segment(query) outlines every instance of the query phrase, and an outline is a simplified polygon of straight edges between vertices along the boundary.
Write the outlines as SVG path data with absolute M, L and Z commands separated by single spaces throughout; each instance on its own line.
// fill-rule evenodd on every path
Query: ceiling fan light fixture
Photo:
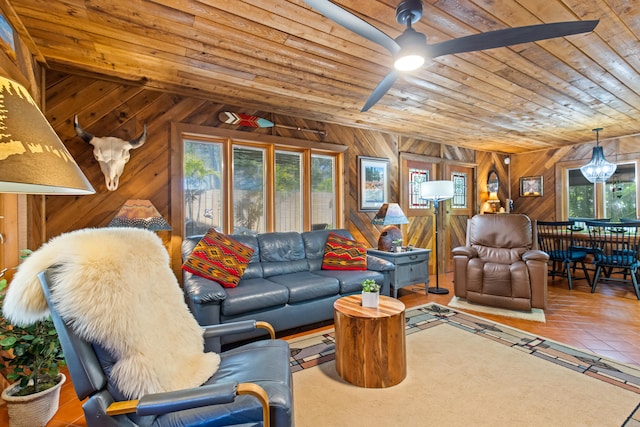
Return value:
M 426 35 L 417 32 L 410 27 L 409 27 L 395 40 L 401 48 L 395 57 L 394 66 L 397 71 L 412 71 L 422 66 L 425 62 L 426 50 Z
M 582 174 L 590 183 L 604 183 L 615 173 L 617 166 L 616 164 L 609 162 L 604 158 L 603 148 L 599 146 L 599 132 L 603 128 L 597 128 L 592 130 L 596 133 L 596 145 L 593 149 L 592 159 L 585 165 L 580 168 Z

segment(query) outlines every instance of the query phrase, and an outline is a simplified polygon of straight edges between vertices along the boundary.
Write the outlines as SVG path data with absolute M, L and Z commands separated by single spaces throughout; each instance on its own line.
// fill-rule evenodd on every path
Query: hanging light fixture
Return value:
M 590 162 L 580 168 L 582 174 L 589 182 L 594 183 L 598 182 L 603 183 L 607 181 L 616 171 L 617 165 L 607 161 L 604 156 L 602 147 L 599 146 L 599 132 L 604 128 L 597 128 L 592 130 L 596 133 L 596 145 L 593 149 L 592 158 Z

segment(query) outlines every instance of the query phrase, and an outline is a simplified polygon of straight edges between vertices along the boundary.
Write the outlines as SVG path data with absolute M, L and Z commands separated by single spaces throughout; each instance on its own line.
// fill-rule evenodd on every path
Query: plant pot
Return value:
M 40 392 L 25 396 L 13 396 L 12 394 L 19 390 L 19 383 L 15 383 L 6 388 L 2 393 L 1 397 L 6 402 L 9 416 L 9 427 L 44 427 L 57 411 L 59 406 L 59 398 L 62 384 L 65 382 L 66 378 L 65 374 L 59 373 L 60 380 L 55 386 Z
M 364 292 L 363 290 L 362 295 L 362 306 L 365 307 L 377 308 L 379 303 L 379 292 Z

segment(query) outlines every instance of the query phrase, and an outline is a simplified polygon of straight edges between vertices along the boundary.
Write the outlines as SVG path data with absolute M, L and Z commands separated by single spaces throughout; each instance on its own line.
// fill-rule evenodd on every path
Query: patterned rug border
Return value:
M 463 330 L 494 341 L 583 374 L 638 394 L 640 399 L 640 367 L 623 363 L 543 337 L 473 315 L 455 310 L 436 303 L 429 303 L 424 305 L 407 309 L 405 316 L 406 320 L 405 330 L 407 335 L 444 324 L 448 324 Z M 335 345 L 333 329 L 315 334 L 288 340 L 291 348 L 290 366 L 293 373 L 335 360 Z M 640 403 L 625 425 L 640 422 Z

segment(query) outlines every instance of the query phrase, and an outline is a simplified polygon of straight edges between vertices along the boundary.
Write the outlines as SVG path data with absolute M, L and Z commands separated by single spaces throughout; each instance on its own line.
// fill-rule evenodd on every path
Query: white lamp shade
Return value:
M 420 183 L 420 198 L 435 201 L 447 200 L 454 196 L 454 185 L 453 181 L 445 180 L 437 180 L 433 181 L 428 181 Z

